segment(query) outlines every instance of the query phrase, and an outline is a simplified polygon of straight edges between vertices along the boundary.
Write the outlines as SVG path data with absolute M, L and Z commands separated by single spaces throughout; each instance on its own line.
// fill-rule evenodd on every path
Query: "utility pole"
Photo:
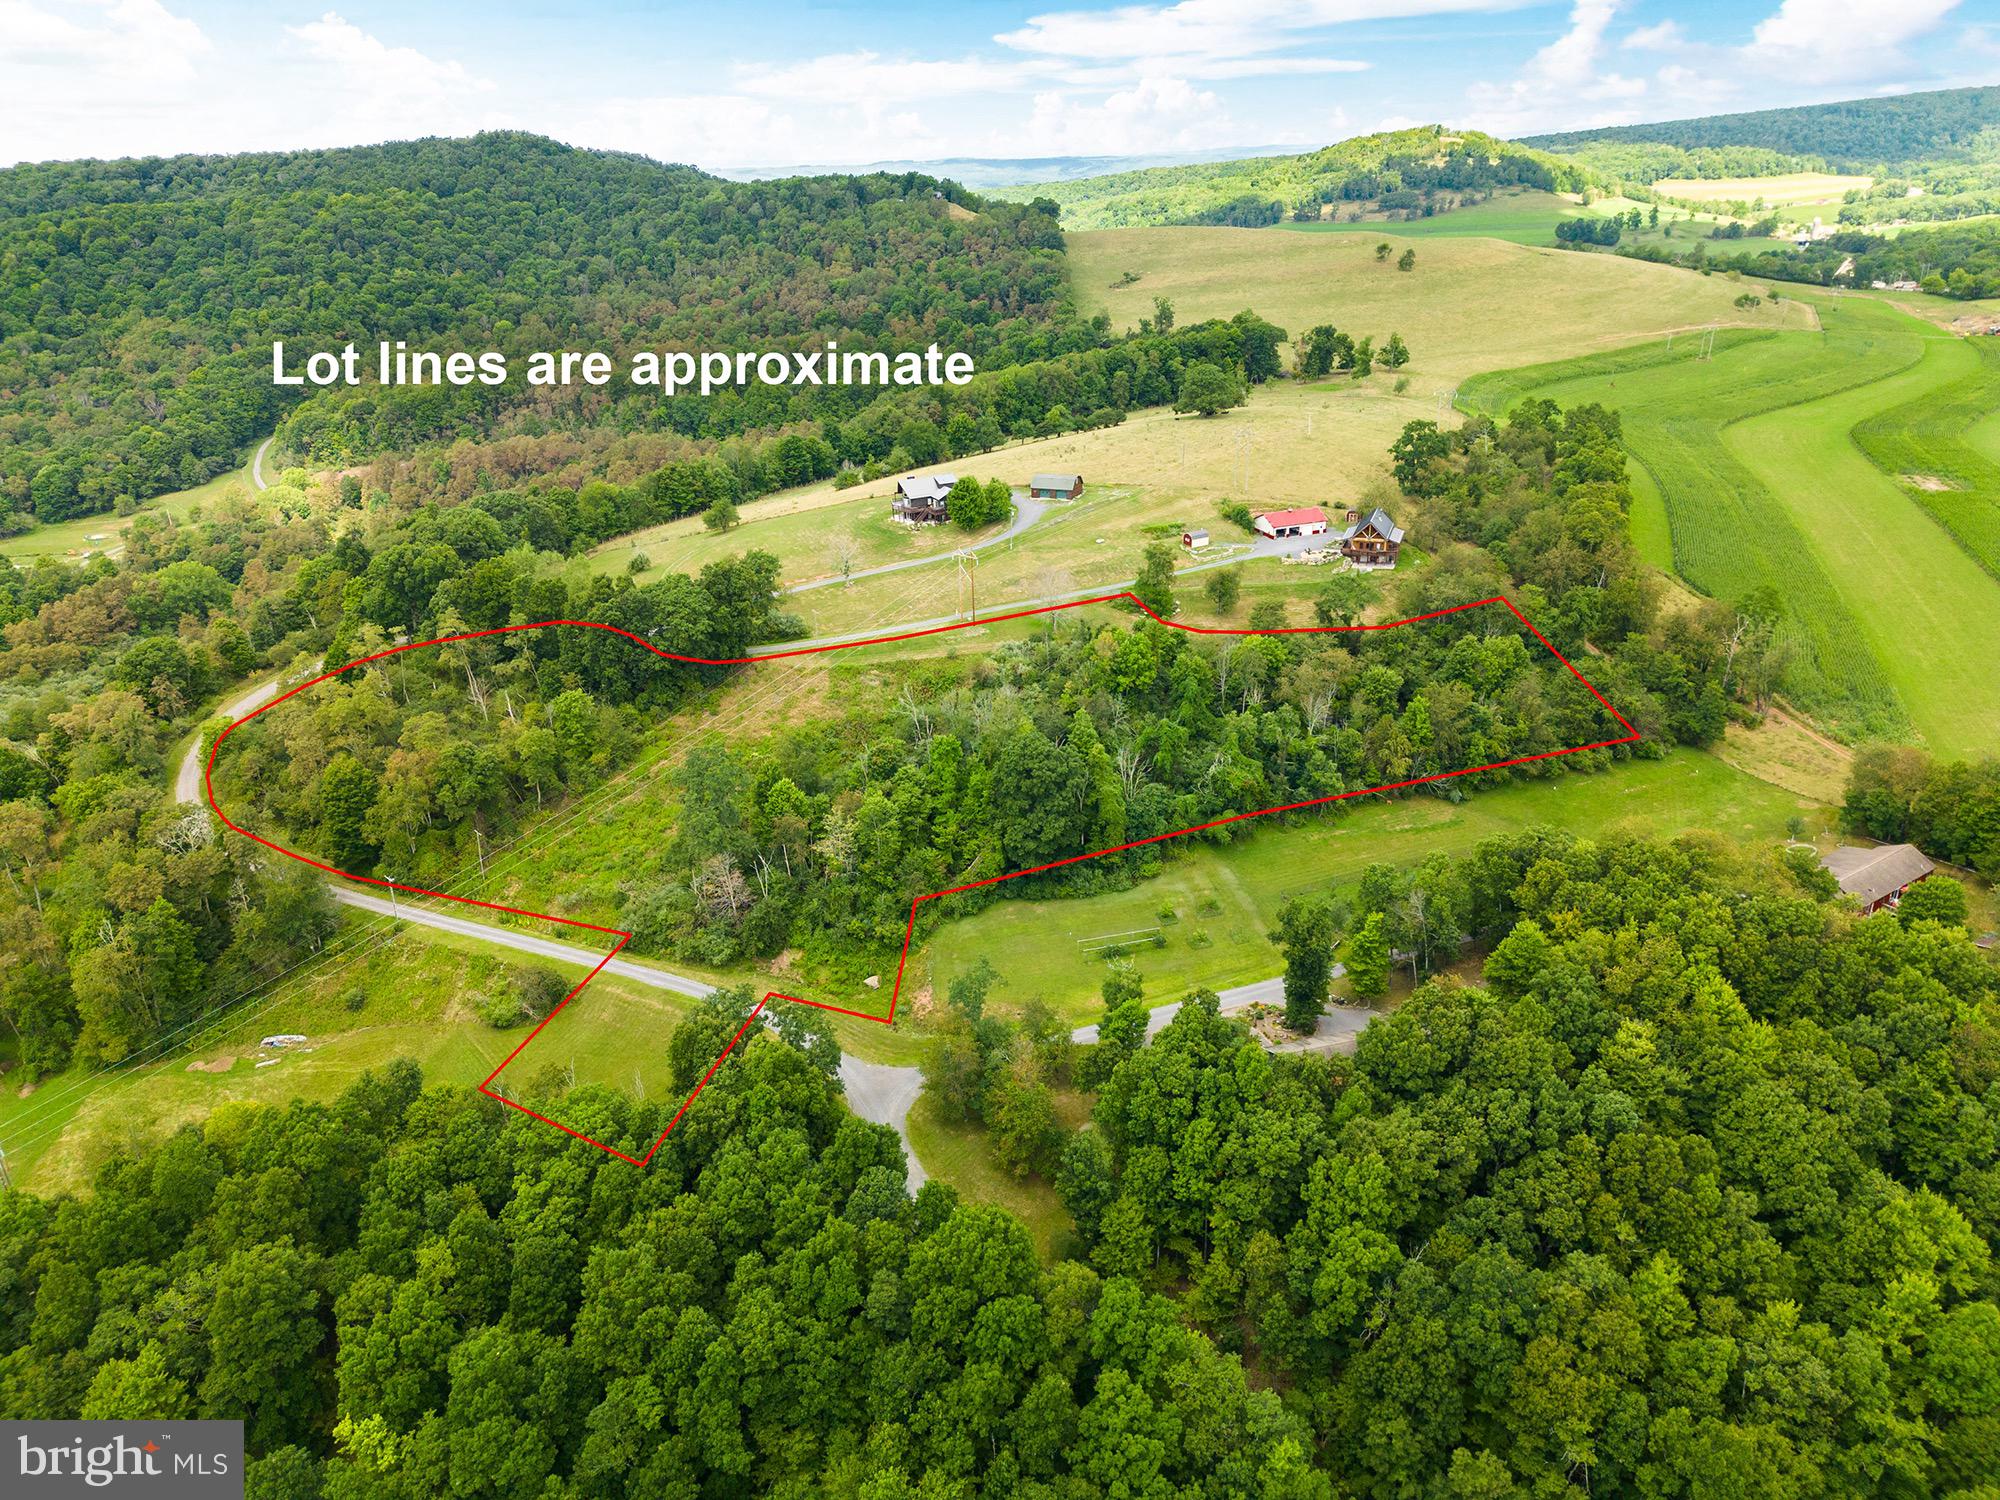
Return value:
M 970 607 L 967 619 L 976 621 L 976 581 L 977 555 L 969 549 L 962 548 L 954 554 L 957 562 L 958 579 L 962 589 L 969 591 Z

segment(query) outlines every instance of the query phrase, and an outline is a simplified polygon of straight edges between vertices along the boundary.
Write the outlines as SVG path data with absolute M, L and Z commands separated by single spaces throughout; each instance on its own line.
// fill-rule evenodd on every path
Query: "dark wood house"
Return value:
M 1342 555 L 1358 569 L 1393 569 L 1396 564 L 1404 534 L 1383 509 L 1376 507 L 1365 518 L 1356 510 L 1347 511 L 1347 527 L 1336 535 L 1335 541 Z
M 908 476 L 898 481 L 896 493 L 892 501 L 892 517 L 915 524 L 939 524 L 948 520 L 948 494 L 956 482 L 956 475 L 943 473 L 923 476 Z

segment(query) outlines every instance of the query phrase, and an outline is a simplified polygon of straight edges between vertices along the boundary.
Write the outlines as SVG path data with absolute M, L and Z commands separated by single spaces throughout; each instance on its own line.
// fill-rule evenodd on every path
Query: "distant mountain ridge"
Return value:
M 1052 199 L 1061 207 L 1064 226 L 1077 229 L 1176 224 L 1224 224 L 1255 228 L 1287 218 L 1321 219 L 1339 211 L 1341 205 L 1359 205 L 1421 216 L 1478 195 L 1509 189 L 1573 190 L 1589 184 L 1585 171 L 1567 159 L 1475 131 L 1429 125 L 1357 137 L 1304 153 L 1148 168 L 1065 182 L 1003 185 L 990 190 L 991 196 Z
M 935 159 L 888 159 L 857 165 L 803 163 L 779 166 L 756 166 L 713 169 L 717 175 L 741 182 L 800 176 L 892 174 L 913 173 L 953 180 L 968 188 L 977 189 L 1069 181 L 1151 168 L 1268 157 L 1297 152 L 1297 145 L 1222 146 L 1199 150 L 1115 155 L 1025 157 L 1015 158 L 955 157 Z

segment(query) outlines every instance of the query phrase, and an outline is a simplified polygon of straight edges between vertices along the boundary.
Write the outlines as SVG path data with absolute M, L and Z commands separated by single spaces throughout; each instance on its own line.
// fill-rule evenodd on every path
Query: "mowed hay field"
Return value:
M 1180 324 L 1252 309 L 1295 335 L 1324 322 L 1355 335 L 1400 333 L 1412 351 L 1411 373 L 1451 381 L 1476 373 L 1559 359 L 1643 339 L 1670 329 L 1710 325 L 1776 328 L 1813 327 L 1812 309 L 1790 300 L 1746 310 L 1732 306 L 1743 288 L 1731 280 L 1607 255 L 1586 255 L 1489 239 L 1398 235 L 1391 225 L 1372 236 L 1221 228 L 1152 228 L 1078 232 L 1068 237 L 1073 293 L 1085 312 L 1105 311 L 1120 329 L 1151 315 L 1155 296 L 1171 299 Z M 1395 262 L 1405 248 L 1417 251 L 1413 271 L 1397 271 Z M 1377 261 L 1373 246 L 1385 241 L 1392 247 L 1388 259 Z M 1113 287 L 1128 270 L 1138 277 L 1129 285 Z
M 1887 408 L 1925 401 L 1976 369 L 1977 358 L 1963 340 L 1931 332 L 1920 364 L 1878 382 L 1745 420 L 1724 430 L 1724 437 L 1734 455 L 1784 504 L 1854 610 L 1862 631 L 1896 687 L 1914 726 L 1933 749 L 1952 757 L 1990 753 L 2000 742 L 2000 585 L 1916 500 L 1908 486 L 1874 466 L 1851 436 L 1857 426 Z
M 1927 348 L 1926 362 L 1940 372 L 1959 371 L 1941 383 L 1927 382 L 1920 395 L 1868 417 L 1855 427 L 1852 436 L 1877 469 L 1904 485 L 1912 497 L 1986 571 L 2000 580 L 2000 338 L 1982 337 L 1951 341 L 1934 340 Z
M 1530 394 L 1568 405 L 1595 400 L 1621 411 L 1628 442 L 1657 493 L 1670 529 L 1673 568 L 1704 594 L 1738 601 L 1763 584 L 1775 588 L 1789 607 L 1784 629 L 1795 650 L 1785 685 L 1802 707 L 1852 735 L 1916 733 L 1935 750 L 1959 754 L 1990 747 L 2000 730 L 2000 586 L 1916 498 L 1910 486 L 1867 461 L 1855 431 L 1881 414 L 1929 401 L 1978 375 L 1980 356 L 1962 341 L 1875 298 L 1848 297 L 1816 301 L 1825 327 L 1821 333 L 1723 334 L 1708 360 L 1686 339 L 1490 377 L 1467 388 L 1468 408 L 1500 413 Z
M 1874 178 L 1864 175 L 1805 172 L 1789 174 L 1733 179 L 1662 179 L 1653 184 L 1654 190 L 1664 196 L 1708 204 L 1760 201 L 1773 208 L 1840 203 L 1846 192 L 1871 188 Z

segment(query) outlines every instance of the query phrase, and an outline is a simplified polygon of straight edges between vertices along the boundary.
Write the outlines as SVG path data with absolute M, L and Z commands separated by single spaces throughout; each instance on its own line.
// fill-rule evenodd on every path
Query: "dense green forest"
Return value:
M 1066 228 L 1088 229 L 1141 225 L 1223 223 L 1256 226 L 1289 217 L 1313 219 L 1369 208 L 1418 218 L 1466 199 L 1510 188 L 1573 190 L 1586 185 L 1586 175 L 1570 162 L 1477 132 L 1427 126 L 1349 139 L 1306 154 L 1162 167 L 1003 191 L 1022 198 L 1032 196 L 1058 204 Z
M 1518 144 L 1594 162 L 1599 147 L 1662 145 L 1692 152 L 1724 148 L 1758 148 L 1783 155 L 1801 164 L 1774 170 L 1802 170 L 1803 158 L 1827 169 L 1865 171 L 1882 166 L 1942 158 L 1968 159 L 1990 153 L 1991 132 L 2000 128 L 2000 88 L 1991 86 L 1903 94 L 1734 114 L 1525 137 Z M 1733 170 L 1704 175 L 1746 175 Z
M 270 341 L 311 349 L 405 338 L 413 348 L 497 350 L 814 346 L 843 335 L 855 346 L 897 348 L 937 341 L 994 368 L 1105 343 L 1104 329 L 1069 317 L 1062 288 L 1061 238 L 1048 204 L 979 203 L 954 185 L 912 175 L 735 183 L 635 156 L 578 150 L 524 134 L 490 134 L 344 150 L 18 166 L 0 175 L 0 502 L 50 521 L 198 483 L 239 461 L 244 447 L 289 413 L 282 446 L 330 464 L 446 436 L 493 436 L 603 425 L 713 437 L 850 414 L 871 399 L 867 390 L 754 388 L 721 398 L 661 401 L 623 388 L 535 393 L 519 387 L 337 388 L 300 398 L 272 387 Z
M 1033 1500 L 1331 1500 L 1331 1496 L 1986 1497 L 2000 1458 L 2000 1321 L 1992 1247 L 2000 1231 L 2000 993 L 1962 928 L 1846 915 L 1809 871 L 1763 864 L 1698 835 L 1669 846 L 1538 833 L 1492 842 L 1436 874 L 1492 945 L 1481 987 L 1435 982 L 1365 1031 L 1353 1059 L 1271 1056 L 1199 994 L 1160 1035 L 1078 1060 L 1096 1086 L 1092 1124 L 1060 1141 L 1060 1180 L 1082 1253 L 1044 1266 L 1020 1223 L 932 1183 L 911 1199 L 895 1134 L 844 1113 L 828 1047 L 759 1037 L 724 1067 L 648 1170 L 635 1169 L 461 1088 L 423 1089 L 413 1066 L 365 1077 L 332 1105 L 240 1106 L 104 1169 L 87 1198 L 0 1197 L 0 1416 L 242 1416 L 256 1500 L 464 1497 L 1010 1496 Z M 653 1137 L 669 1107 L 589 1087 L 560 1101 L 563 1115 L 626 1147 Z M 697 1010 L 668 1049 L 676 1069 L 698 1068 L 749 998 L 725 993 Z

